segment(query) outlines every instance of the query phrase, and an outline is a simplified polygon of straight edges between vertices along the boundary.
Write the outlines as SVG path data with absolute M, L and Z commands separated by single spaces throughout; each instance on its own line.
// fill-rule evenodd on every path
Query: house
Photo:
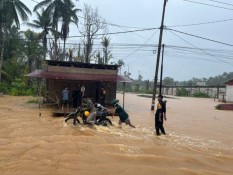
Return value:
M 226 85 L 226 98 L 225 96 L 226 102 L 233 102 L 233 79 L 230 80 L 225 83 Z
M 27 76 L 32 77 L 46 79 L 46 93 L 49 98 L 53 99 L 57 99 L 62 100 L 62 91 L 64 87 L 68 87 L 70 94 L 69 96 L 71 100 L 73 92 L 81 89 L 81 87 L 85 87 L 85 96 L 89 97 L 98 102 L 100 101 L 100 91 L 102 87 L 106 90 L 105 103 L 110 104 L 112 100 L 116 98 L 116 88 L 117 82 L 133 82 L 130 78 L 120 75 L 118 75 L 118 71 L 119 65 L 108 65 L 92 64 L 76 62 L 56 61 L 51 60 L 47 60 L 47 66 L 45 70 L 37 70 L 27 75 Z
M 200 81 L 196 82 L 196 85 L 199 86 L 205 86 L 206 84 L 206 82 L 204 81 Z

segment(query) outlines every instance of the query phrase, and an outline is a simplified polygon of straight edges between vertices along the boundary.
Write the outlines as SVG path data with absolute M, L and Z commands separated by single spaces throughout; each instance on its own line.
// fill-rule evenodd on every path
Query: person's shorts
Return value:
M 127 125 L 131 124 L 130 123 L 130 119 L 128 118 L 123 122 L 120 120 L 119 121 L 120 125 L 122 123 L 125 123 Z
M 130 119 L 128 118 L 123 122 L 128 125 L 130 124 Z

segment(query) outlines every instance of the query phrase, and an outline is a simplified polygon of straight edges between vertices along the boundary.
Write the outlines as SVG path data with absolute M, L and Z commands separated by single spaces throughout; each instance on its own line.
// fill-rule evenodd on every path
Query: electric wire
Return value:
M 150 41 L 152 37 L 154 37 L 159 30 L 156 30 L 144 43 L 132 52 L 122 59 L 123 60 L 127 59 L 129 57 L 139 50 L 146 44 Z
M 233 47 L 233 44 L 230 44 L 222 42 L 207 38 L 195 35 L 180 31 L 174 29 L 166 28 L 164 29 L 167 30 L 168 30 L 180 33 L 194 37 L 205 40 L 213 42 L 224 45 L 231 46 Z
M 233 4 L 223 2 L 214 0 L 208 0 L 210 1 L 221 4 L 231 6 L 233 6 Z
M 232 12 L 233 9 L 231 8 L 230 8 L 219 6 L 214 5 L 200 2 L 189 0 L 182 0 L 185 1 L 192 3 L 204 5 L 213 7 L 227 10 L 231 10 Z
M 232 66 L 233 66 L 233 64 L 224 60 L 221 59 L 216 56 L 209 53 L 205 51 L 200 48 L 197 47 L 191 43 L 182 38 L 176 34 L 174 32 L 170 31 L 171 33 L 180 39 L 189 44 L 196 48 L 204 53 L 208 54 L 210 56 L 223 62 Z
M 204 25 L 218 23 L 224 22 L 233 21 L 233 19 L 224 19 L 226 20 L 221 20 L 206 22 L 199 23 L 187 24 L 175 25 L 165 26 L 168 27 L 186 27 L 193 26 Z

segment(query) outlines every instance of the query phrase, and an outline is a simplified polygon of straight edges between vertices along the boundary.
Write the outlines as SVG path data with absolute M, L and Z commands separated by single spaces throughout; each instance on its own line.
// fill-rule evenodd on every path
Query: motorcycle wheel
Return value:
M 103 126 L 112 126 L 112 123 L 110 119 L 106 118 L 102 120 L 100 124 Z
M 80 125 L 80 122 L 76 116 L 75 114 L 71 113 L 72 114 L 68 114 L 66 117 L 65 122 L 67 122 L 72 119 L 73 119 L 73 125 L 76 125 L 78 122 Z

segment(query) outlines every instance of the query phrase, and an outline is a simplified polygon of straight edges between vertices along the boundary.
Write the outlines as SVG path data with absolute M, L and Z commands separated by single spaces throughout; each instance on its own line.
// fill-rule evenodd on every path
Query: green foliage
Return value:
M 222 75 L 214 76 L 216 77 L 202 78 L 192 78 L 191 80 L 178 82 L 177 81 L 177 85 L 189 86 L 193 86 L 197 85 L 197 82 L 202 82 L 202 81 L 206 82 L 206 85 L 211 86 L 217 86 L 224 85 L 228 80 L 233 79 L 233 72 L 229 72 L 229 73 L 224 72 Z
M 5 83 L 0 83 L 0 91 L 5 93 L 8 94 L 15 96 L 28 95 L 35 95 L 36 93 L 36 92 L 35 88 L 31 88 L 24 83 L 21 79 L 16 79 L 15 81 L 9 84 Z
M 220 110 L 221 108 L 219 103 L 216 107 L 215 105 L 215 109 L 217 110 Z
M 27 103 L 32 104 L 39 104 L 40 100 L 39 102 L 39 99 L 31 99 L 33 100 L 28 100 Z
M 188 96 L 188 91 L 184 88 L 177 88 L 176 95 L 179 96 Z
M 8 93 L 10 88 L 9 85 L 8 85 L 4 83 L 0 83 L 0 92 L 7 93 Z
M 209 98 L 209 97 L 206 93 L 198 92 L 199 93 L 194 93 L 193 95 L 194 97 L 203 98 Z
M 169 77 L 165 77 L 163 80 L 162 84 L 164 85 L 168 85 L 172 86 L 175 85 L 175 82 L 173 78 Z

